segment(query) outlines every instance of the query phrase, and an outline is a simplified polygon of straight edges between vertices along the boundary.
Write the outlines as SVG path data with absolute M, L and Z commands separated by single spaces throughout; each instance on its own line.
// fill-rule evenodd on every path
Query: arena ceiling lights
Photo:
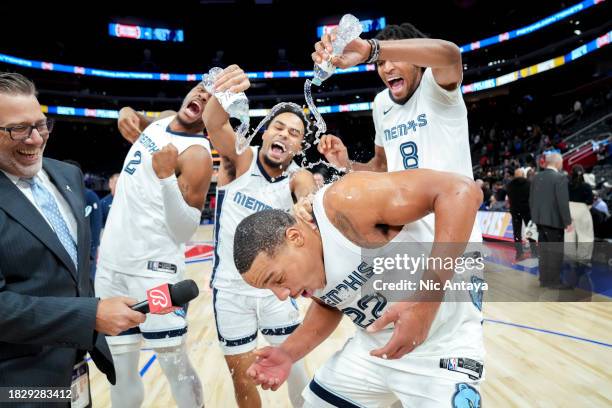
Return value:
M 155 73 L 106 70 L 25 59 L 0 53 L 0 62 L 32 69 L 37 69 L 74 74 L 115 79 L 174 81 L 199 81 L 203 74 Z M 552 24 L 583 11 L 593 6 L 603 3 L 606 0 L 585 0 L 580 3 L 538 21 L 530 25 L 461 46 L 462 53 L 468 52 L 486 47 L 532 33 Z M 269 71 L 247 72 L 249 79 L 309 78 L 313 76 L 313 70 L 303 71 L 295 70 L 293 71 Z M 344 74 L 373 71 L 376 67 L 372 64 L 367 64 L 345 69 L 338 69 L 334 74 Z
M 493 78 L 462 86 L 462 92 L 465 94 L 493 88 L 507 84 L 560 66 L 576 60 L 586 55 L 612 43 L 612 31 L 611 31 L 573 50 L 566 54 L 495 78 Z M 115 119 L 118 118 L 118 110 L 93 109 L 75 107 L 55 106 L 50 106 L 42 105 L 43 113 L 72 116 Z M 326 106 L 322 106 L 318 108 L 319 112 L 323 114 L 348 112 L 365 111 L 373 110 L 371 102 L 349 104 Z M 253 109 L 248 112 L 251 117 L 265 117 L 269 111 L 268 109 Z M 159 115 L 159 112 L 142 112 L 149 117 L 155 117 Z

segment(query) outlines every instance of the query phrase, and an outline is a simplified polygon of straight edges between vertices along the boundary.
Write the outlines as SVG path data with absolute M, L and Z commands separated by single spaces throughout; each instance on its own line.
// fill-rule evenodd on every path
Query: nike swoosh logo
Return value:
M 390 107 L 390 108 L 383 112 L 383 115 L 386 115 L 389 111 L 393 109 L 393 106 Z

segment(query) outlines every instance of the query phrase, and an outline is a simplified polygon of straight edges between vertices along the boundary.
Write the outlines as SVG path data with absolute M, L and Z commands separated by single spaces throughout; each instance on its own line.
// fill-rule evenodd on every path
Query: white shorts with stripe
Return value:
M 140 349 L 141 342 L 144 341 L 144 346 L 150 348 L 175 347 L 182 343 L 187 332 L 186 309 L 180 309 L 174 312 L 162 315 L 147 314 L 145 322 L 134 328 L 115 336 L 106 336 L 107 341 L 112 350 L 118 353 Z M 98 265 L 95 281 L 95 295 L 102 299 L 119 296 L 131 297 L 137 301 L 145 300 L 147 290 L 166 283 L 175 284 L 183 279 L 183 271 L 164 277 L 146 277 L 126 274 L 108 269 Z
M 297 305 L 294 299 L 289 299 L 285 301 L 281 301 L 273 295 L 263 297 L 247 296 L 219 289 L 213 289 L 213 305 L 219 341 L 225 355 L 234 355 L 248 352 L 256 348 L 258 331 L 262 333 L 267 341 L 274 346 L 281 343 L 298 327 L 301 322 Z
M 396 407 L 398 400 L 403 407 L 435 408 L 445 407 L 454 408 L 481 408 L 481 400 L 479 389 L 483 371 L 482 361 L 456 356 L 414 356 L 407 355 L 396 361 L 401 363 L 394 366 L 390 365 L 391 360 L 387 361 L 369 355 L 370 350 L 363 346 L 358 338 L 350 338 L 342 349 L 337 352 L 316 372 L 314 378 L 302 394 L 306 403 L 304 407 L 382 408 L 391 406 Z

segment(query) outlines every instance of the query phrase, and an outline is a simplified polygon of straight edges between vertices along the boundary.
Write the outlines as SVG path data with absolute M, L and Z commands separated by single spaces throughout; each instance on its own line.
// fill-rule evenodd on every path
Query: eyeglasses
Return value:
M 50 118 L 48 118 L 40 122 L 33 125 L 19 125 L 11 127 L 0 127 L 0 130 L 8 133 L 10 138 L 14 141 L 22 141 L 26 140 L 30 138 L 33 130 L 36 129 L 41 137 L 45 138 L 49 135 L 53 128 L 54 120 Z

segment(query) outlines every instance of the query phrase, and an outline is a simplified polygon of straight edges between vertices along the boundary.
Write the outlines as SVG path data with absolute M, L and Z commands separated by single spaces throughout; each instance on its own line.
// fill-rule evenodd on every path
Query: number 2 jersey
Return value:
M 384 280 L 384 276 L 375 274 L 367 256 L 363 257 L 365 250 L 349 240 L 332 224 L 326 214 L 323 201 L 328 185 L 317 192 L 313 204 L 313 211 L 322 241 L 326 283 L 325 288 L 318 290 L 312 295 L 327 305 L 338 309 L 353 321 L 357 328 L 356 337 L 370 350 L 382 347 L 390 340 L 393 333 L 392 325 L 376 333 L 368 333 L 365 329 L 379 317 L 396 301 L 407 299 L 412 292 L 407 290 L 392 293 L 376 290 L 377 286 L 372 280 L 379 279 Z M 458 355 L 482 361 L 484 354 L 482 327 L 481 299 L 482 293 L 463 293 L 464 297 L 457 301 L 454 293 L 447 291 L 424 343 L 411 352 L 410 356 L 441 356 Z M 389 246 L 396 248 L 398 242 L 410 243 L 419 242 L 406 226 Z M 453 282 L 469 281 L 472 275 L 466 271 L 462 274 L 456 273 Z M 402 366 L 400 360 L 381 360 L 381 364 Z M 386 246 L 376 253 L 384 254 Z M 427 248 L 427 243 L 423 243 L 423 248 Z
M 451 91 L 446 90 L 436 83 L 431 68 L 426 68 L 419 85 L 410 99 L 403 104 L 398 104 L 392 100 L 388 89 L 383 90 L 375 98 L 373 105 L 373 118 L 376 132 L 375 145 L 384 148 L 389 172 L 415 168 L 422 168 L 456 173 L 473 179 L 468 129 L 467 110 L 459 87 Z M 417 235 L 433 236 L 434 216 L 431 214 L 410 225 Z M 470 242 L 481 242 L 483 238 L 476 222 L 470 238 Z
M 202 135 L 190 134 L 170 131 L 169 126 L 174 116 L 155 121 L 144 130 L 128 152 L 117 185 L 112 207 L 105 226 L 100 247 L 99 264 L 106 268 L 128 274 L 143 276 L 162 276 L 184 270 L 184 242 L 176 242 L 167 226 L 160 182 L 152 167 L 152 154 L 160 150 L 169 143 L 173 144 L 180 154 L 188 148 L 195 145 L 203 146 L 210 153 L 210 142 Z

